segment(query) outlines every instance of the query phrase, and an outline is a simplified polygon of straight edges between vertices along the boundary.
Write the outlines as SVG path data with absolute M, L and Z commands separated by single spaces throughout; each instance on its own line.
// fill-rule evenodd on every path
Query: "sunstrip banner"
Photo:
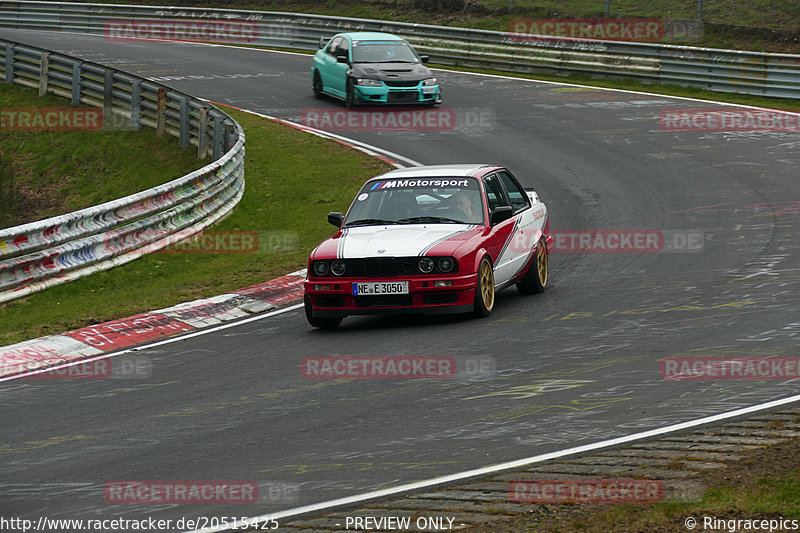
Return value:
M 470 188 L 471 184 L 475 184 L 474 180 L 465 178 L 463 179 L 401 179 L 377 182 L 371 185 L 369 191 L 377 190 L 397 188 L 426 187 L 441 188 L 451 187 Z

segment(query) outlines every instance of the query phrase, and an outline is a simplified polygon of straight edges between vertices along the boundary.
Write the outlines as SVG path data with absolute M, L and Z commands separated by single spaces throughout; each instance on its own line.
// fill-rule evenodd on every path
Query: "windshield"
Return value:
M 390 63 L 394 62 L 411 63 L 419 62 L 417 56 L 408 44 L 402 41 L 390 41 L 388 42 L 354 42 L 352 47 L 353 53 L 353 61 L 357 63 Z
M 482 224 L 484 220 L 482 200 L 478 183 L 474 178 L 460 177 L 456 178 L 405 178 L 368 182 L 359 193 L 350 209 L 344 222 L 344 227 L 392 224 L 429 224 L 433 223 L 452 224 Z

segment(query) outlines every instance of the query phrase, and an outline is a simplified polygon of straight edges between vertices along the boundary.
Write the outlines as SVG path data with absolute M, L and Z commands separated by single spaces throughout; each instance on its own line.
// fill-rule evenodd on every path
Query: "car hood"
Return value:
M 432 73 L 426 66 L 415 63 L 353 63 L 351 70 L 351 75 L 355 77 L 360 77 L 385 81 L 418 81 L 424 79 L 433 77 Z
M 457 245 L 462 243 L 467 234 L 479 228 L 478 226 L 466 224 L 412 224 L 404 225 L 369 226 L 346 228 L 337 236 L 327 240 L 318 247 L 314 257 L 316 259 L 337 257 L 346 259 L 372 257 L 404 257 L 424 255 L 435 246 L 450 240 L 459 241 Z

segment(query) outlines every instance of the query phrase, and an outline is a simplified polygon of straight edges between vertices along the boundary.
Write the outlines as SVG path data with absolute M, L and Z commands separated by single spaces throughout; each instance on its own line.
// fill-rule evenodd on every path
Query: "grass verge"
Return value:
M 105 272 L 101 272 L 0 306 L 0 346 L 156 309 L 260 283 L 305 266 L 309 250 L 334 231 L 325 218 L 329 211 L 346 209 L 355 193 L 367 178 L 391 168 L 387 163 L 332 141 L 317 137 L 278 123 L 226 108 L 244 128 L 247 138 L 246 173 L 246 192 L 232 214 L 211 229 L 228 232 L 258 232 L 268 244 L 270 235 L 280 236 L 281 246 L 259 248 L 256 253 L 198 253 L 190 247 L 185 253 L 157 253 Z M 137 162 L 146 155 L 138 149 L 129 154 L 134 168 L 142 168 Z
M 170 137 L 158 138 L 153 130 L 127 131 L 104 129 L 93 131 L 23 131 L 14 129 L 22 112 L 44 108 L 56 108 L 67 111 L 75 110 L 63 99 L 50 95 L 40 99 L 33 89 L 0 84 L 0 110 L 4 114 L 0 147 L 2 166 L 0 185 L 0 229 L 73 211 L 134 193 L 174 179 L 205 165 L 194 157 L 196 150 L 180 150 L 176 139 Z

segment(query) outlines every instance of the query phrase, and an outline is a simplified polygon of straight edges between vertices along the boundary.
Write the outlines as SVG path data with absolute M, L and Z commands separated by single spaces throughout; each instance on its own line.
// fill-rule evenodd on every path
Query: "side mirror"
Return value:
M 493 226 L 511 218 L 513 214 L 513 210 L 511 206 L 499 206 L 492 210 L 491 215 L 491 225 Z
M 349 63 L 349 59 L 347 55 L 337 55 L 337 62 L 340 63 L 345 63 L 345 64 Z
M 430 59 L 431 58 L 427 55 L 421 55 L 419 56 L 422 63 L 428 63 Z
M 321 49 L 325 47 L 328 42 L 329 42 L 330 38 L 322 37 L 319 38 L 318 48 Z
M 340 229 L 343 223 L 344 215 L 340 212 L 330 212 L 328 215 L 328 222 Z

